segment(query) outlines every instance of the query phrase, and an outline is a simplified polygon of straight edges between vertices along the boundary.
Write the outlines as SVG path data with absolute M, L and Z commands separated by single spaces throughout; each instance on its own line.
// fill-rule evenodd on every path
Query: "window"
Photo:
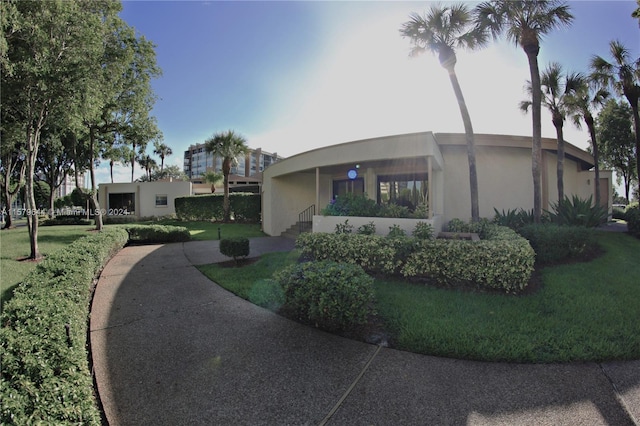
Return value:
M 427 199 L 427 173 L 414 173 L 416 174 L 382 175 L 378 175 L 378 196 L 377 194 L 378 203 L 392 203 L 408 207 L 412 212 L 419 204 L 425 204 Z
M 333 180 L 333 197 L 334 199 L 339 196 L 348 193 L 353 193 L 359 195 L 364 193 L 364 178 L 355 178 L 357 179 Z
M 155 203 L 156 207 L 166 207 L 168 206 L 168 202 L 167 195 L 165 194 L 156 194 L 155 199 Z
M 133 214 L 135 211 L 135 193 L 110 193 L 108 201 L 108 210 L 110 211 L 127 212 L 127 214 Z

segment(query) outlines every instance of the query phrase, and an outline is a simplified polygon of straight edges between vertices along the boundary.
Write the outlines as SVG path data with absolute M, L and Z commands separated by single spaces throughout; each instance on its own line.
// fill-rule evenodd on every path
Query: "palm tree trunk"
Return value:
M 640 117 L 638 105 L 638 100 L 637 98 L 635 104 L 630 100 L 633 116 L 635 132 L 636 152 L 636 175 L 638 178 L 638 184 L 637 193 L 640 198 Z
M 561 201 L 564 199 L 564 187 L 563 180 L 564 170 L 565 148 L 563 136 L 563 121 L 561 117 L 556 117 L 553 119 L 553 123 L 556 130 L 557 138 L 557 180 L 558 200 Z
M 595 166 L 594 170 L 595 174 L 594 190 L 595 194 L 595 205 L 600 207 L 601 203 L 600 183 L 599 168 L 599 153 L 595 129 L 594 120 L 590 113 L 584 116 L 584 120 L 587 125 L 590 135 Z
M 479 200 L 475 145 L 472 124 L 465 100 L 453 66 L 447 69 L 450 79 L 459 107 L 465 130 L 465 136 L 467 144 L 467 152 L 469 168 L 470 193 L 471 199 L 471 217 L 473 222 L 479 221 Z
M 110 160 L 110 173 L 111 183 L 114 183 L 113 175 L 113 171 L 114 161 L 112 160 Z
M 541 150 L 541 84 L 537 56 L 539 49 L 524 47 L 528 59 L 531 77 L 532 99 L 532 169 L 534 198 L 533 209 L 535 223 L 540 223 L 542 214 L 542 199 L 541 176 L 542 148 Z
M 223 219 L 224 222 L 230 222 L 230 212 L 229 189 L 229 185 L 230 163 L 230 159 L 224 158 L 223 161 L 223 174 L 224 178 L 223 183 L 224 188 L 223 205 L 224 216 Z

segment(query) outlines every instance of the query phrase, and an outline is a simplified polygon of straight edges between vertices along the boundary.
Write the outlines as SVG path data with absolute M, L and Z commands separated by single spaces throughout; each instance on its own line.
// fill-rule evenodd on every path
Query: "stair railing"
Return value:
M 305 230 L 312 228 L 313 215 L 315 215 L 315 204 L 313 204 L 307 208 L 299 213 L 299 221 L 298 219 L 299 231 L 300 233 L 305 232 Z

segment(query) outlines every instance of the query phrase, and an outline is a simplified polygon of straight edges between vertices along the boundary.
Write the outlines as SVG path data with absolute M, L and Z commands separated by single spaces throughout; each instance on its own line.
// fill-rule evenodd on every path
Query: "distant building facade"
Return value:
M 270 153 L 258 148 L 256 149 L 250 149 L 246 155 L 244 161 L 240 160 L 237 165 L 231 167 L 231 173 L 229 177 L 230 185 L 237 185 L 260 184 L 262 180 L 262 173 L 265 168 L 283 158 L 278 156 L 277 153 Z M 189 178 L 191 182 L 197 184 L 204 183 L 202 176 L 206 171 L 222 172 L 222 157 L 215 156 L 211 153 L 207 153 L 204 144 L 191 145 L 184 153 L 184 160 L 183 171 Z
M 69 194 L 71 194 L 76 187 L 75 180 L 75 176 L 72 172 L 71 174 L 67 175 L 65 179 L 61 184 L 55 191 L 55 198 L 61 198 Z M 81 188 L 85 188 L 85 174 L 81 173 L 78 177 L 78 182 Z

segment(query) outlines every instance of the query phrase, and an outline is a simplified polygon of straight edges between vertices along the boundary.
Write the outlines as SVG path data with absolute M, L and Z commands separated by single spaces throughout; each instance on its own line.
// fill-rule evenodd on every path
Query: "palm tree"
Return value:
M 564 122 L 567 112 L 567 108 L 565 104 L 566 96 L 570 92 L 576 88 L 578 74 L 574 73 L 564 75 L 562 67 L 559 63 L 553 62 L 541 73 L 542 104 L 550 111 L 552 118 L 552 122 L 556 130 L 557 138 L 557 180 L 558 200 L 564 200 L 564 186 L 563 182 L 565 149 L 563 135 L 563 128 Z M 520 109 L 527 113 L 532 104 L 532 100 L 528 100 L 520 102 Z M 532 94 L 531 82 L 527 80 L 527 93 Z
M 139 165 L 145 170 L 146 174 L 148 180 L 150 180 L 152 171 L 157 168 L 157 162 L 147 154 L 141 156 L 138 160 Z
M 222 180 L 223 180 L 224 177 L 222 173 L 218 173 L 210 170 L 202 174 L 202 177 L 205 182 L 211 184 L 211 193 L 215 193 L 215 184 Z
M 534 196 L 534 220 L 539 223 L 542 215 L 541 165 L 542 156 L 541 141 L 541 83 L 537 57 L 540 49 L 540 38 L 558 27 L 571 25 L 573 18 L 566 3 L 555 0 L 529 0 L 523 1 L 501 0 L 480 3 L 475 9 L 476 21 L 478 26 L 489 29 L 495 39 L 505 32 L 507 39 L 522 47 L 527 56 L 531 75 L 532 101 L 531 107 L 532 115 L 532 168 Z
M 635 130 L 636 152 L 636 171 L 640 177 L 640 117 L 639 110 L 640 88 L 640 58 L 632 60 L 629 50 L 619 40 L 614 40 L 610 42 L 610 53 L 614 63 L 609 62 L 597 55 L 592 57 L 590 66 L 592 70 L 591 78 L 604 85 L 612 88 L 618 93 L 624 96 L 630 104 L 632 110 Z M 640 195 L 640 178 L 638 192 Z
M 603 105 L 609 95 L 607 91 L 598 85 L 595 81 L 578 74 L 576 80 L 576 86 L 566 98 L 566 105 L 571 116 L 575 126 L 580 130 L 582 121 L 586 124 L 590 135 L 592 153 L 594 158 L 595 168 L 595 180 L 594 185 L 595 189 L 595 202 L 596 206 L 600 206 L 601 196 L 600 192 L 599 163 L 599 153 L 595 127 L 594 110 Z
M 154 145 L 155 147 L 153 152 L 154 154 L 159 156 L 161 160 L 161 165 L 160 172 L 162 175 L 162 173 L 164 169 L 164 160 L 166 156 L 169 156 L 173 154 L 172 149 L 165 144 L 160 142 L 156 142 Z
M 412 46 L 410 55 L 415 56 L 428 50 L 437 55 L 441 66 L 447 70 L 460 110 L 464 126 L 467 145 L 471 201 L 471 215 L 473 221 L 479 221 L 478 185 L 474 136 L 472 124 L 466 104 L 455 70 L 457 60 L 455 48 L 475 49 L 486 44 L 487 40 L 486 32 L 482 31 L 478 28 L 471 28 L 471 15 L 465 4 L 448 6 L 434 6 L 423 16 L 416 13 L 410 14 L 410 20 L 402 25 L 400 32 L 402 36 L 410 38 Z
M 224 193 L 223 207 L 224 211 L 224 222 L 230 221 L 229 184 L 228 179 L 232 164 L 237 163 L 237 157 L 248 154 L 249 149 L 246 145 L 246 139 L 232 130 L 227 130 L 229 131 L 216 133 L 210 138 L 205 141 L 205 149 L 207 153 L 211 153 L 215 156 L 222 157 L 222 166 Z

